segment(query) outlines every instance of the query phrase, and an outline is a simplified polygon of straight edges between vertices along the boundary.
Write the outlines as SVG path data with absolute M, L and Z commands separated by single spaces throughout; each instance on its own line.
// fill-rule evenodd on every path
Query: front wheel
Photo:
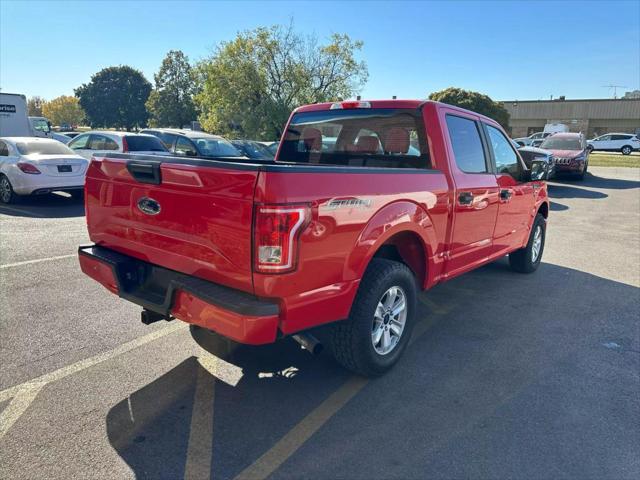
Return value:
M 509 254 L 509 261 L 511 268 L 515 271 L 522 273 L 532 273 L 537 269 L 541 261 L 544 248 L 546 233 L 546 220 L 541 214 L 537 214 L 532 227 L 529 238 L 526 246 Z
M 621 150 L 621 153 L 624 155 L 629 155 L 631 154 L 633 149 L 632 148 L 631 146 L 623 146 Z
M 402 263 L 385 259 L 374 258 L 367 269 L 360 286 L 348 319 L 337 323 L 331 327 L 330 346 L 336 360 L 346 368 L 365 377 L 381 376 L 395 365 L 406 348 L 411 335 L 416 313 L 416 281 L 410 269 Z
M 16 199 L 16 195 L 10 182 L 8 178 L 3 173 L 0 177 L 0 202 L 7 204 L 15 203 Z

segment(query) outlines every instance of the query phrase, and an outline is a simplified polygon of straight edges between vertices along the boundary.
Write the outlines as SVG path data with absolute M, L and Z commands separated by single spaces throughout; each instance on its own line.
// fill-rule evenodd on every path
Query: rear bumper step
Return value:
M 247 293 L 151 264 L 104 247 L 92 245 L 79 247 L 79 259 L 82 271 L 117 295 L 165 318 L 174 317 L 213 330 L 238 342 L 252 344 L 263 344 L 275 341 L 277 334 L 279 315 L 279 305 L 275 302 L 261 299 Z

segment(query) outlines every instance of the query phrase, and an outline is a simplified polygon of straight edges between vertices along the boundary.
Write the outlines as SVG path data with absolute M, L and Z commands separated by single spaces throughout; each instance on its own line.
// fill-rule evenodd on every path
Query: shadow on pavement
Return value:
M 640 188 L 640 181 L 600 177 L 588 172 L 583 180 L 578 180 L 574 177 L 567 175 L 568 176 L 559 175 L 551 181 L 556 182 L 560 182 L 564 185 L 573 185 L 584 187 L 589 187 L 607 189 L 627 189 Z
M 563 204 L 551 201 L 550 204 L 550 209 L 553 211 L 564 211 L 569 209 L 569 207 Z
M 607 194 L 598 191 L 581 188 L 563 184 L 559 184 L 548 184 L 548 194 L 550 198 L 576 198 L 597 199 L 608 198 Z
M 64 218 L 85 216 L 83 198 L 72 197 L 68 194 L 62 193 L 53 193 L 53 194 L 34 196 L 26 196 L 20 197 L 17 203 L 8 205 L 0 204 L 0 214 L 11 216 L 38 218 Z
M 543 264 L 535 275 L 515 274 L 503 260 L 436 287 L 422 296 L 419 317 L 429 329 L 411 345 L 398 366 L 386 376 L 370 382 L 279 467 L 270 478 L 547 478 L 560 476 L 574 478 L 637 478 L 640 473 L 637 451 L 640 435 L 637 425 L 638 403 L 638 356 L 637 315 L 640 299 L 638 288 L 560 266 Z M 193 356 L 115 405 L 106 416 L 106 430 L 112 446 L 139 478 L 232 478 L 249 466 L 351 377 L 326 355 L 311 356 L 289 340 L 265 347 L 238 347 L 227 360 L 242 369 L 242 377 L 233 386 L 217 379 Z

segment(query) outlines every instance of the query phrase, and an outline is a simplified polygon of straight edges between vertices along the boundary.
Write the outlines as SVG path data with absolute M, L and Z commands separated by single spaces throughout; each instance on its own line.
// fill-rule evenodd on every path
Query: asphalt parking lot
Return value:
M 542 266 L 533 276 L 512 273 L 505 259 L 439 286 L 421 296 L 419 322 L 410 347 L 398 366 L 384 378 L 368 381 L 347 374 L 328 355 L 310 356 L 291 341 L 260 348 L 242 347 L 229 356 L 210 355 L 195 344 L 185 326 L 178 321 L 144 326 L 140 322 L 138 308 L 116 297 L 80 273 L 75 255 L 76 245 L 87 242 L 82 203 L 63 196 L 29 199 L 13 207 L 0 206 L 0 478 L 129 478 L 361 478 L 366 479 L 391 478 L 640 478 L 640 168 L 593 168 L 584 182 L 562 180 L 549 184 L 552 208 Z

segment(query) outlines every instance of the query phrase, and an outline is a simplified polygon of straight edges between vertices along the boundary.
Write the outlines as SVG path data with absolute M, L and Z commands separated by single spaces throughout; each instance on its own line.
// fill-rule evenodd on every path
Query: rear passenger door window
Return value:
M 119 150 L 118 144 L 111 139 L 103 135 L 92 134 L 89 143 L 89 150 Z
M 521 170 L 520 161 L 509 140 L 504 136 L 500 130 L 492 126 L 484 124 L 488 135 L 488 140 L 492 150 L 497 174 L 509 174 L 515 179 L 519 179 Z
M 476 121 L 458 116 L 447 114 L 446 117 L 447 128 L 454 153 L 455 161 L 458 168 L 465 173 L 488 173 L 488 169 L 480 132 Z
M 188 156 L 197 156 L 196 146 L 188 139 L 184 137 L 178 137 L 175 148 L 175 153 L 179 155 Z
M 168 150 L 172 151 L 175 143 L 176 141 L 176 136 L 174 135 L 163 132 L 160 132 L 156 135 Z
M 90 135 L 86 134 L 85 135 L 81 135 L 72 140 L 68 145 L 72 150 L 80 150 L 89 149 L 88 145 L 90 137 Z

